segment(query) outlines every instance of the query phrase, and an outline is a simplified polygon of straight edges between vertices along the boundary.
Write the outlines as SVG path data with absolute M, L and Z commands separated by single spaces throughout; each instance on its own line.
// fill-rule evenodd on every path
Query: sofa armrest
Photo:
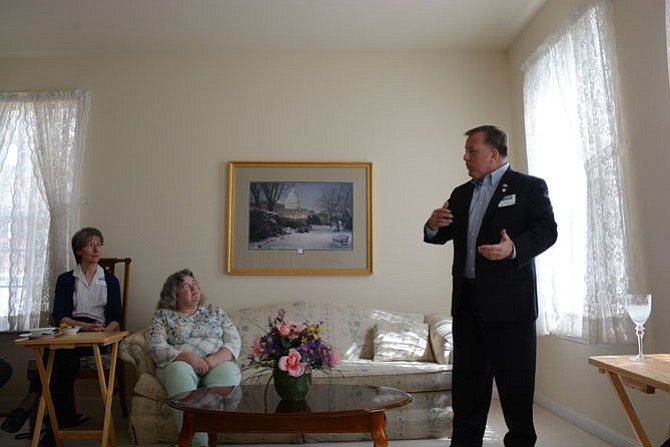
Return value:
M 147 327 L 131 334 L 122 341 L 119 346 L 119 357 L 124 361 L 132 364 L 135 368 L 138 377 L 143 373 L 153 375 L 155 367 L 155 365 L 148 353 L 148 346 L 146 338 Z
M 452 363 L 453 338 L 452 337 L 452 318 L 444 314 L 427 314 L 424 321 L 429 324 L 429 336 L 435 359 L 437 363 L 447 365 Z

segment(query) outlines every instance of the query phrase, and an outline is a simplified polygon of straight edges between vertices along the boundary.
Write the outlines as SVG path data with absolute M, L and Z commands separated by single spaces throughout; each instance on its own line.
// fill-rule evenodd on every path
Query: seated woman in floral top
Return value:
M 147 334 L 150 355 L 156 364 L 155 375 L 164 387 L 170 397 L 202 387 L 235 386 L 240 383 L 241 374 L 236 360 L 240 353 L 241 339 L 237 330 L 227 315 L 220 307 L 210 304 L 205 304 L 206 297 L 201 291 L 192 271 L 188 269 L 184 269 L 169 276 L 163 286 L 150 329 Z M 207 437 L 205 433 L 198 433 L 193 439 L 192 445 L 207 445 Z M 177 424 L 177 429 L 182 430 L 182 411 L 173 410 Z

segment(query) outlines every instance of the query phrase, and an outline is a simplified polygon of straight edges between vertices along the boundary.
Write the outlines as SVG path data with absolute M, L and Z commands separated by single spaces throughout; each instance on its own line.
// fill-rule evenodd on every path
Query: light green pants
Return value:
M 168 396 L 172 397 L 185 392 L 189 392 L 201 387 L 235 386 L 240 384 L 241 374 L 239 368 L 235 362 L 229 361 L 221 363 L 204 376 L 199 376 L 188 362 L 175 361 L 162 368 L 155 367 L 155 376 L 167 391 Z M 205 447 L 208 445 L 206 433 L 199 432 L 194 435 L 192 442 L 192 446 L 197 447 Z M 182 411 L 172 409 L 175 419 L 178 432 L 182 430 L 183 416 Z

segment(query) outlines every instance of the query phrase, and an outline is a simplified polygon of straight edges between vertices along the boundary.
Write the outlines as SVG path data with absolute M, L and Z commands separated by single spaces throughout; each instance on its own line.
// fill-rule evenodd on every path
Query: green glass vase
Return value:
M 302 376 L 296 377 L 290 376 L 287 372 L 279 370 L 273 370 L 273 376 L 274 386 L 276 391 L 280 398 L 286 401 L 300 401 L 305 400 L 311 388 L 312 378 L 311 374 L 303 374 Z

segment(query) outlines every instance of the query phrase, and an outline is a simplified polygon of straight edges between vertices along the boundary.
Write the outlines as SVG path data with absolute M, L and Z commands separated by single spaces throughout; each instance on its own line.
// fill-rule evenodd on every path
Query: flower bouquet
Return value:
M 282 399 L 287 400 L 304 400 L 311 386 L 312 373 L 314 370 L 329 369 L 340 364 L 340 354 L 337 349 L 325 343 L 321 337 L 322 330 L 321 323 L 315 324 L 285 321 L 286 313 L 284 309 L 280 309 L 274 319 L 268 318 L 269 331 L 255 340 L 249 359 L 249 366 L 255 368 L 266 368 L 272 370 L 275 388 Z

